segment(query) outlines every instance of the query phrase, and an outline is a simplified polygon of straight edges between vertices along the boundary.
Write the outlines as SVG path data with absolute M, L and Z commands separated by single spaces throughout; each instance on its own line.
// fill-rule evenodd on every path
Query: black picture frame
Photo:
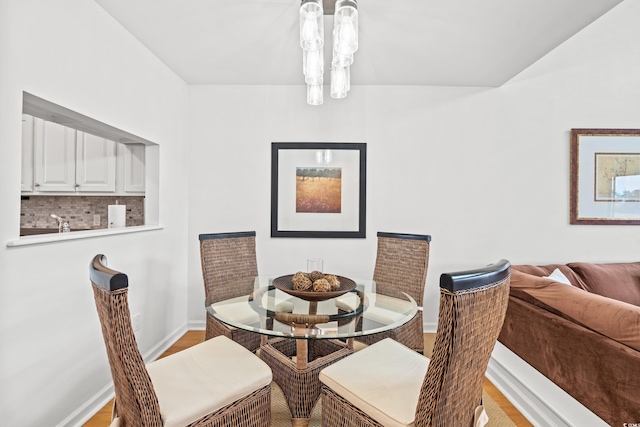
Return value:
M 366 238 L 366 160 L 367 148 L 366 143 L 298 143 L 273 142 L 271 156 L 271 237 L 284 238 Z M 302 172 L 311 170 L 319 174 L 313 166 L 320 170 L 339 170 L 340 192 L 339 212 L 334 210 L 329 212 L 311 211 L 300 211 L 297 193 L 298 182 L 305 179 L 316 180 L 305 176 L 299 176 Z M 320 181 L 324 178 L 316 178 Z

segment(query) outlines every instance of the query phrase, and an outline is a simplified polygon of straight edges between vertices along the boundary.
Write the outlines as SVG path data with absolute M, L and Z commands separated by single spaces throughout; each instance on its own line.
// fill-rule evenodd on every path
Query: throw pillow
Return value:
M 568 285 L 572 285 L 569 279 L 557 268 L 549 275 L 544 277 L 554 280 L 554 281 Z

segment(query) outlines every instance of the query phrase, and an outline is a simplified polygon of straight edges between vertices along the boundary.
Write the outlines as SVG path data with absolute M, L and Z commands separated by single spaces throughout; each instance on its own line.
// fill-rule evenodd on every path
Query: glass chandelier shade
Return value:
M 307 85 L 307 103 L 310 105 L 321 105 L 323 102 L 323 93 L 322 84 L 317 85 Z
M 333 53 L 332 64 L 338 66 L 344 67 L 352 65 L 354 56 L 355 55 L 351 54 L 342 55 L 338 53 L 334 50 Z
M 344 56 L 352 55 L 358 50 L 358 16 L 357 5 L 354 0 L 337 0 L 336 2 L 334 18 L 333 43 L 334 54 Z
M 300 9 L 300 44 L 303 50 L 320 49 L 324 46 L 324 25 L 322 0 L 303 0 Z
M 303 50 L 303 72 L 305 76 L 305 82 L 308 84 L 323 84 L 324 60 L 323 50 L 319 49 L 320 50 Z
M 300 13 L 300 44 L 303 50 L 303 72 L 307 86 L 307 102 L 311 105 L 321 105 L 323 102 L 323 95 L 322 90 L 324 67 L 324 55 L 323 51 L 324 41 L 324 18 L 322 0 L 301 0 Z
M 300 13 L 300 44 L 303 50 L 303 72 L 307 86 L 307 102 L 311 105 L 319 105 L 323 104 L 324 42 L 324 25 L 322 0 L 301 0 Z M 331 70 L 331 97 L 339 99 L 345 97 L 350 89 L 350 68 L 354 60 L 354 54 L 358 49 L 358 13 L 356 0 L 336 0 L 335 6 L 333 36 Z
M 350 67 L 348 66 L 344 67 L 340 66 L 332 65 L 331 72 L 331 97 L 338 99 L 346 97 L 347 93 L 350 88 L 349 82 L 350 78 Z

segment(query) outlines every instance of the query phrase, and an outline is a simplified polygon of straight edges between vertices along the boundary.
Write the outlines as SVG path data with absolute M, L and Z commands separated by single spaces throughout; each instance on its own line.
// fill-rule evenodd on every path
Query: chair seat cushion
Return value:
M 369 305 L 364 313 L 364 317 L 384 325 L 388 325 L 396 322 L 404 317 L 402 313 L 411 307 L 411 303 L 407 300 L 400 300 L 383 295 L 372 295 L 369 299 Z M 354 294 L 349 294 L 335 300 L 335 304 L 338 309 L 348 312 L 355 311 L 358 307 L 360 303 L 359 297 Z
M 348 293 L 340 297 L 335 299 L 335 304 L 338 309 L 348 312 L 355 311 L 359 307 L 360 303 L 360 299 L 358 295 L 353 293 Z
M 243 302 L 219 303 L 215 306 L 214 310 L 225 318 L 240 323 L 247 325 L 253 324 L 259 327 L 260 323 L 260 317 L 256 311 L 251 308 L 244 300 Z M 274 311 L 279 312 L 292 312 L 294 308 L 293 303 L 287 300 L 276 300 L 274 304 Z
M 147 367 L 159 404 L 164 427 L 185 426 L 242 398 L 271 383 L 272 377 L 271 369 L 254 354 L 242 346 L 224 336 L 219 336 L 151 363 Z
M 357 352 L 322 370 L 319 375 L 320 381 L 372 418 L 385 426 L 413 426 L 420 391 L 430 360 L 388 337 Z

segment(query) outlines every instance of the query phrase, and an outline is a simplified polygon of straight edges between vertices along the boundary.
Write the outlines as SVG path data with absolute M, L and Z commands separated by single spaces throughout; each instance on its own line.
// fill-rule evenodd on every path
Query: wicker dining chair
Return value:
M 322 370 L 319 375 L 322 386 L 322 425 L 339 427 L 354 426 L 458 426 L 465 427 L 485 425 L 488 418 L 482 406 L 483 380 L 490 356 L 502 326 L 509 298 L 510 264 L 505 259 L 481 269 L 444 274 L 440 277 L 440 306 L 437 333 L 431 360 L 389 338 L 369 346 Z
M 256 231 L 240 232 L 205 234 L 199 234 L 202 272 L 205 290 L 206 305 L 232 298 L 250 294 L 254 289 L 254 280 L 258 273 L 255 241 Z M 256 351 L 260 346 L 261 338 L 259 334 L 234 328 L 223 323 L 214 318 L 211 314 L 207 312 L 205 340 L 221 335 L 227 336 L 252 351 Z
M 377 232 L 377 253 L 373 277 L 376 287 L 376 292 L 382 294 L 394 297 L 404 298 L 402 292 L 409 294 L 417 303 L 419 310 L 414 318 L 401 327 L 389 332 L 359 337 L 357 341 L 369 345 L 389 337 L 420 353 L 424 353 L 424 340 L 422 306 L 429 259 L 429 254 L 431 235 L 407 234 Z M 373 306 L 369 309 L 374 312 L 377 308 Z
M 107 267 L 104 255 L 99 254 L 92 259 L 89 272 L 115 389 L 112 425 L 123 427 L 231 426 L 270 427 L 272 374 L 270 368 L 255 355 L 240 345 L 223 336 L 217 337 L 155 361 L 146 366 L 138 349 L 131 323 L 128 302 L 128 276 Z

